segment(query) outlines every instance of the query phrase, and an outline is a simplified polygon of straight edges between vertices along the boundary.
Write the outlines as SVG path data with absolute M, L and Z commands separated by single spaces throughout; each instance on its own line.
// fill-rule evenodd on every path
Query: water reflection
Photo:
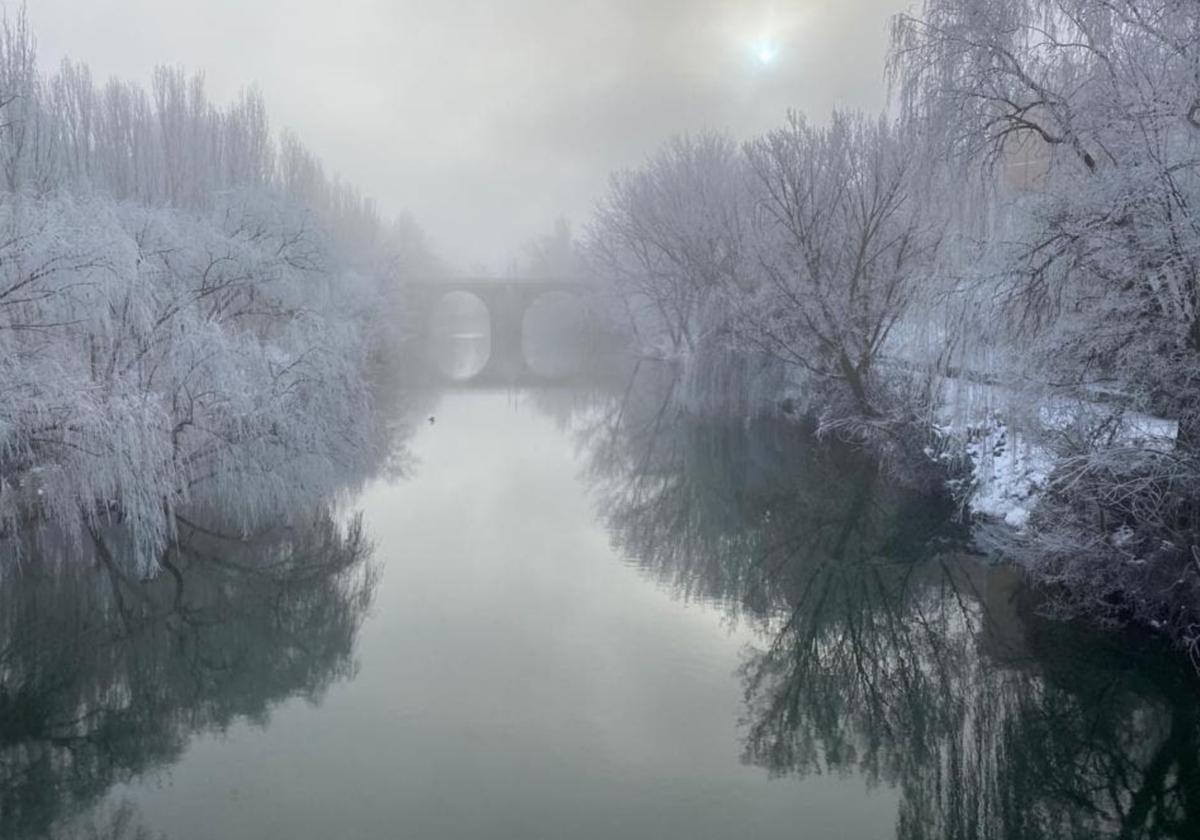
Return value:
M 671 369 L 643 366 L 619 389 L 554 389 L 525 396 L 554 422 L 521 416 L 504 396 L 448 399 L 432 425 L 421 417 L 427 463 L 411 489 L 379 486 L 370 494 L 376 534 L 394 555 L 392 586 L 381 589 L 379 619 L 363 637 L 365 671 L 317 718 L 277 719 L 270 733 L 234 734 L 216 757 L 193 749 L 175 771 L 185 783 L 156 795 L 149 772 L 178 762 L 191 739 L 245 719 L 265 723 L 277 703 L 296 696 L 318 701 L 333 682 L 355 674 L 355 643 L 377 584 L 362 530 L 324 511 L 243 540 L 212 516 L 186 523 L 157 580 L 136 582 L 102 557 L 41 559 L 0 569 L 0 837 L 148 838 L 149 830 L 133 807 L 99 799 L 125 791 L 172 831 L 211 837 L 209 806 L 226 802 L 221 768 L 247 768 L 236 780 L 272 776 L 246 808 L 224 820 L 230 836 L 260 836 L 285 823 L 291 836 L 336 836 L 332 823 L 357 836 L 671 836 L 786 835 L 871 836 L 880 820 L 901 838 L 1196 837 L 1200 793 L 1195 685 L 1185 669 L 1129 641 L 1038 622 L 1015 574 L 975 560 L 948 500 L 917 493 L 854 450 L 822 442 L 790 421 L 718 422 L 685 415 Z M 611 540 L 642 572 L 687 599 L 715 606 L 740 625 L 738 641 L 707 660 L 726 637 L 712 610 L 683 610 L 611 560 L 573 481 L 571 450 L 553 427 L 580 431 L 590 484 Z M 744 693 L 738 744 L 720 728 L 737 717 L 737 687 Z M 737 686 L 728 679 L 743 637 L 755 642 L 740 658 Z M 181 814 L 162 806 L 176 798 L 194 808 Z M 864 797 L 861 778 L 886 789 Z M 767 780 L 821 775 L 802 784 Z
M 744 689 L 743 760 L 778 776 L 855 772 L 900 791 L 897 838 L 1200 837 L 1200 747 L 1195 682 L 1184 666 L 1128 639 L 1099 637 L 1037 619 L 1017 576 L 1006 568 L 986 566 L 966 553 L 966 535 L 953 526 L 949 502 L 904 489 L 863 456 L 784 422 L 726 423 L 693 419 L 680 412 L 670 371 L 651 371 L 593 420 L 586 433 L 598 502 L 615 544 L 633 561 L 684 597 L 720 602 L 730 614 L 755 626 L 760 643 L 746 655 L 740 673 Z
M 375 574 L 368 559 L 369 547 L 357 520 L 340 524 L 327 510 L 246 539 L 226 537 L 220 524 L 184 523 L 178 543 L 163 561 L 168 573 L 149 581 L 133 581 L 101 557 L 46 557 L 4 569 L 0 593 L 0 837 L 146 837 L 147 831 L 126 807 L 92 817 L 85 812 L 113 786 L 177 760 L 194 733 L 223 730 L 240 717 L 265 724 L 273 705 L 296 695 L 317 703 L 331 683 L 354 673 L 353 643 L 372 596 Z

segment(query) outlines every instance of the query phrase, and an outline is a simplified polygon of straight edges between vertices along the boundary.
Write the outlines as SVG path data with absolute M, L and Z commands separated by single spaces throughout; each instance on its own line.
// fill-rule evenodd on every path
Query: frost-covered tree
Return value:
M 1187 0 L 1034 0 L 1012 3 L 987 0 L 928 0 L 919 17 L 901 17 L 896 22 L 893 67 L 905 112 L 911 119 L 942 127 L 948 148 L 960 158 L 1007 170 L 1032 164 L 1040 170 L 1032 192 L 1001 204 L 990 270 L 1000 280 L 990 291 L 1005 298 L 1017 340 L 1038 342 L 1031 360 L 1052 381 L 1082 388 L 1100 383 L 1130 396 L 1136 408 L 1181 421 L 1184 443 L 1200 431 L 1200 394 L 1197 390 L 1200 358 L 1200 229 L 1194 207 L 1200 185 L 1200 97 L 1196 81 L 1200 58 L 1200 8 Z
M 153 574 L 177 535 L 177 520 L 188 511 L 234 509 L 236 527 L 247 531 L 283 510 L 317 504 L 379 459 L 385 442 L 374 425 L 377 367 L 395 351 L 402 301 L 394 279 L 432 260 L 412 223 L 388 225 L 358 190 L 326 175 L 315 157 L 289 135 L 275 143 L 261 96 L 249 90 L 224 109 L 209 101 L 201 79 L 172 68 L 156 71 L 150 91 L 117 80 L 97 89 L 86 66 L 67 62 L 47 80 L 38 72 L 34 42 L 23 13 L 0 25 L 0 167 L 5 179 L 0 195 L 0 474 L 0 549 L 15 551 L 42 529 L 65 533 L 79 545 L 108 539 L 117 524 L 124 535 L 119 561 L 141 573 Z
M 878 420 L 896 409 L 895 393 L 887 393 L 877 368 L 896 330 L 931 274 L 945 229 L 944 205 L 926 199 L 933 193 L 931 173 L 913 137 L 885 119 L 837 112 L 828 126 L 816 126 L 794 113 L 786 126 L 741 146 L 715 134 L 673 140 L 639 169 L 617 175 L 589 231 L 586 251 L 593 273 L 616 283 L 641 344 L 683 358 L 694 374 L 690 392 L 732 391 L 762 379 L 771 362 L 790 368 L 812 396 L 812 405 L 834 420 L 850 416 Z M 747 353 L 768 363 L 745 362 Z
M 961 267 L 981 306 L 997 300 L 1000 328 L 986 338 L 1021 350 L 1004 353 L 1010 364 L 996 373 L 1054 408 L 1041 412 L 1044 440 L 1058 460 L 1023 556 L 1042 579 L 1060 583 L 1065 607 L 1113 621 L 1141 620 L 1195 646 L 1200 633 L 1200 581 L 1194 561 L 1200 540 L 1200 220 L 1195 209 L 1200 198 L 1200 6 L 1189 0 L 926 0 L 919 14 L 896 19 L 892 68 L 903 114 L 929 131 L 939 130 L 950 161 L 996 173 L 991 240 L 979 265 Z M 1177 433 L 1167 434 L 1165 424 L 1145 421 L 1145 415 L 1171 422 Z
M 877 382 L 879 362 L 898 323 L 908 313 L 923 280 L 931 272 L 944 229 L 943 214 L 922 199 L 927 191 L 914 146 L 887 120 L 837 112 L 828 126 L 819 128 L 793 112 L 786 126 L 749 143 L 747 151 L 755 201 L 757 284 L 747 296 L 737 290 L 744 317 L 738 333 L 776 357 L 803 370 L 818 389 L 831 381 L 844 388 L 851 404 L 838 412 L 877 417 L 885 409 Z
M 739 284 L 744 265 L 748 226 L 743 157 L 736 143 L 723 135 L 709 133 L 673 139 L 640 168 L 615 174 L 587 234 L 586 252 L 594 271 L 616 284 L 627 305 L 628 317 L 646 344 L 673 355 L 691 353 L 723 320 L 712 312 L 718 292 L 726 286 Z

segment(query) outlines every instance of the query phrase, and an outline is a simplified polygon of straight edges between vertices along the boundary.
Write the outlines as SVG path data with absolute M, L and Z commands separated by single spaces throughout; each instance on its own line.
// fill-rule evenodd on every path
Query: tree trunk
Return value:
M 867 395 L 863 372 L 853 364 L 845 351 L 840 351 L 838 360 L 840 371 L 843 378 L 849 386 L 860 411 L 866 416 L 871 417 L 876 414 L 870 403 Z

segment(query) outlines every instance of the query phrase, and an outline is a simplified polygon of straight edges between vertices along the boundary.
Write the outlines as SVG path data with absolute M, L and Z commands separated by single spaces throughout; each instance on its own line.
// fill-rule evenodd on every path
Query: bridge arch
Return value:
M 470 381 L 487 368 L 492 352 L 492 315 L 485 301 L 472 292 L 464 290 L 451 290 L 434 299 L 425 315 L 426 349 L 437 372 L 455 382 Z

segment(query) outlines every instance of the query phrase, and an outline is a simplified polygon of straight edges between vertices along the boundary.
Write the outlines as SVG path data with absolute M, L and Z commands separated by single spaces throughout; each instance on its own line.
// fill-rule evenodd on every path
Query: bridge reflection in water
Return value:
M 439 386 L 460 389 L 575 387 L 595 379 L 583 368 L 589 353 L 589 329 L 583 289 L 578 283 L 549 279 L 505 279 L 469 278 L 409 284 L 407 300 L 427 370 L 435 372 Z

